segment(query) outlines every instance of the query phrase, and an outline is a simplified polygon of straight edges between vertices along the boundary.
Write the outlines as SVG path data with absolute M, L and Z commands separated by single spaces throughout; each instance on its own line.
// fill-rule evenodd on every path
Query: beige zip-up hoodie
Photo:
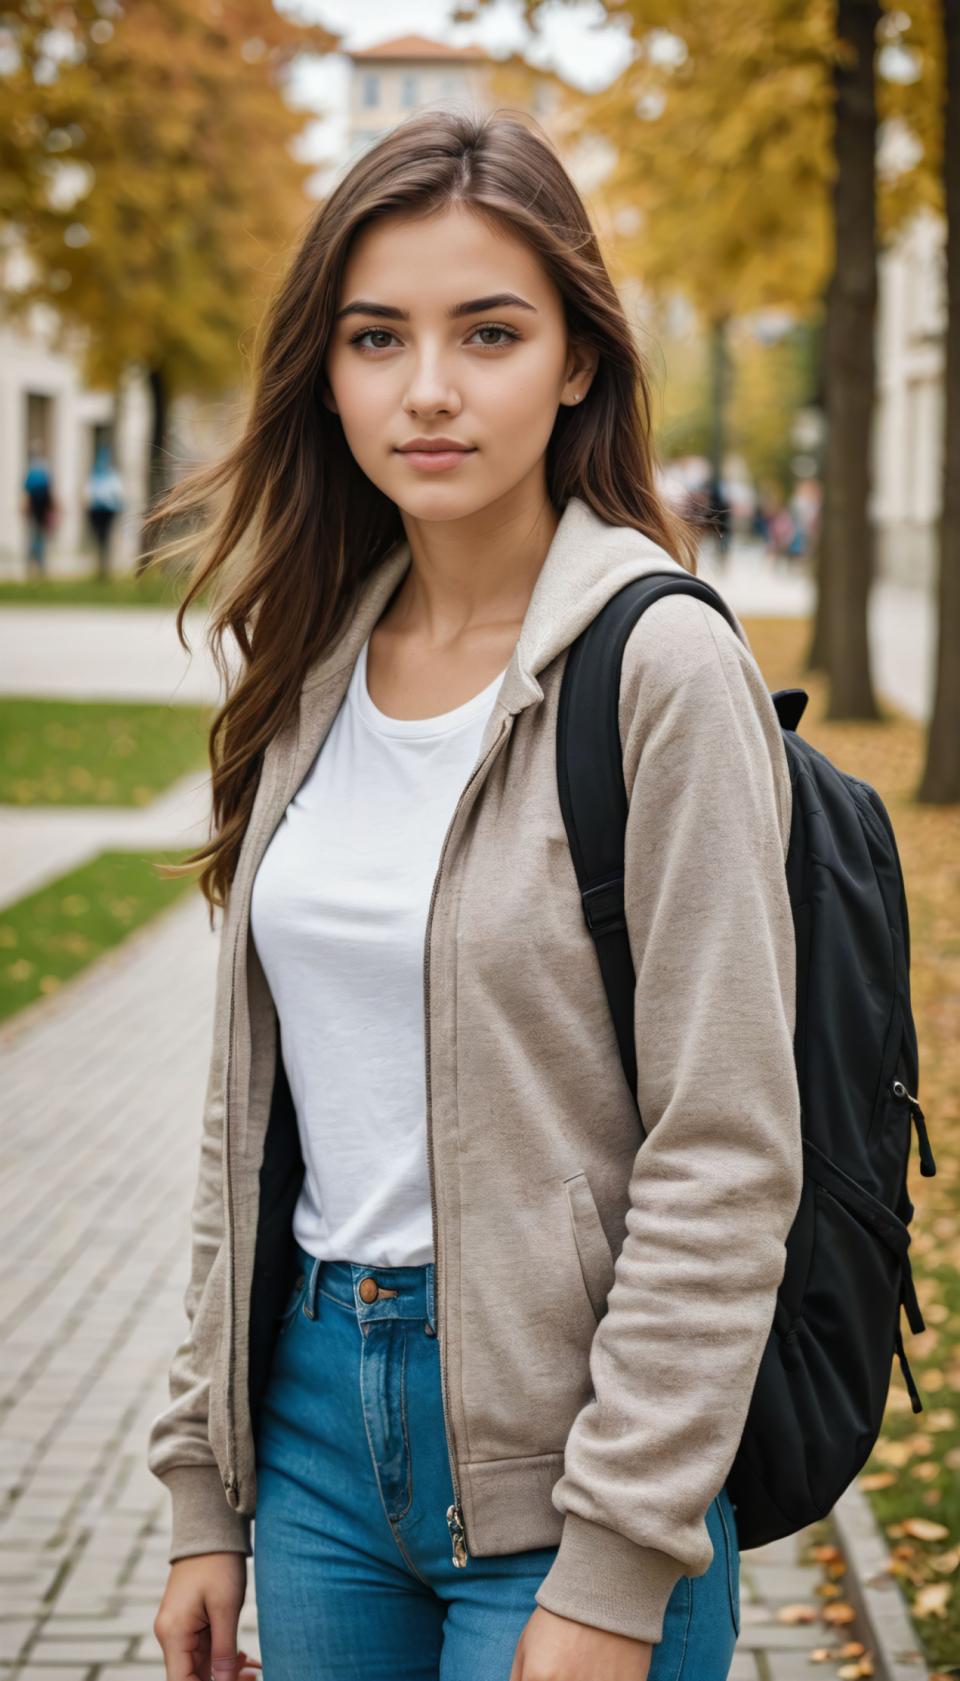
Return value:
M 455 1500 L 448 1513 L 454 1561 L 560 1544 L 535 1599 L 553 1612 L 655 1644 L 677 1578 L 704 1573 L 713 1555 L 704 1515 L 733 1463 L 771 1320 L 801 1186 L 800 1104 L 794 1058 L 795 944 L 784 870 L 793 796 L 776 710 L 741 626 L 689 596 L 658 599 L 628 636 L 623 660 L 619 715 L 628 800 L 625 911 L 636 974 L 637 1111 L 628 1091 L 567 844 L 556 786 L 555 719 L 567 648 L 605 601 L 634 576 L 680 565 L 633 528 L 611 526 L 577 496 L 563 510 L 438 863 L 425 936 L 427 1116 L 444 1412 Z M 259 859 L 333 723 L 360 648 L 411 562 L 404 539 L 362 585 L 346 628 L 306 675 L 298 715 L 269 744 L 223 921 L 193 1229 L 187 1332 L 170 1365 L 170 1403 L 151 1424 L 147 1463 L 173 1495 L 172 1559 L 219 1548 L 249 1552 L 256 1501 L 255 1415 L 294 1264 L 290 1222 L 304 1167 L 278 1058 L 277 1015 L 249 931 L 250 892 Z

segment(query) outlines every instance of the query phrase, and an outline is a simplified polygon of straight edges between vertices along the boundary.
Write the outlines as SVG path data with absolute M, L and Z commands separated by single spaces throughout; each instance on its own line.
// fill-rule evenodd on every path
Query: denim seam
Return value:
M 367 1444 L 380 1503 L 392 1537 L 405 1562 L 416 1577 L 427 1587 L 431 1586 L 416 1568 L 397 1534 L 384 1499 L 377 1459 L 371 1438 L 367 1414 L 367 1405 L 363 1382 L 364 1357 L 366 1352 L 365 1346 L 361 1351 L 360 1366 L 361 1411 Z M 358 1328 L 363 1329 L 358 1318 Z
M 739 1545 L 731 1536 L 728 1521 L 724 1511 L 722 1498 L 718 1495 L 717 1500 L 718 1512 L 723 1529 L 726 1549 L 727 1584 L 731 1615 L 735 1633 L 739 1638 L 740 1628 L 739 1593 L 735 1592 L 734 1573 L 734 1547 Z
M 407 1336 L 405 1333 L 401 1340 L 401 1358 L 400 1381 L 401 1425 L 404 1455 L 407 1471 L 407 1503 L 391 1522 L 399 1522 L 410 1510 L 413 1498 L 412 1460 L 409 1445 L 407 1415 L 406 1392 Z
M 683 1673 L 688 1647 L 689 1635 L 693 1614 L 693 1583 L 690 1575 L 684 1575 L 679 1579 L 686 1583 L 686 1616 L 683 1628 L 683 1636 L 676 1673 L 673 1681 L 683 1681 Z
M 346 1313 L 358 1317 L 356 1308 L 354 1303 L 348 1303 L 327 1291 L 320 1285 L 318 1285 L 316 1294 L 322 1296 L 329 1301 L 340 1308 Z
M 298 1290 L 292 1307 L 287 1309 L 279 1318 L 278 1335 L 282 1335 L 292 1324 L 296 1318 L 299 1310 L 305 1299 L 308 1288 L 308 1278 L 305 1273 L 303 1281 Z

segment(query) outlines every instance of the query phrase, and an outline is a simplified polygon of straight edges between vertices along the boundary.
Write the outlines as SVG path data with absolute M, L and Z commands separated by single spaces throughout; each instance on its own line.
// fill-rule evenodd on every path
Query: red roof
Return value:
M 424 59 L 443 60 L 451 62 L 469 60 L 488 60 L 490 56 L 485 48 L 476 44 L 469 44 L 456 46 L 415 34 L 410 34 L 384 41 L 364 48 L 344 49 L 346 57 L 356 60 L 420 60 Z

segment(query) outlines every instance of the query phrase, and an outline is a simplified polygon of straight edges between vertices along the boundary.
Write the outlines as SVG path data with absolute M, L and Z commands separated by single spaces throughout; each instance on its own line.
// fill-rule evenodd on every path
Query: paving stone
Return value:
M 18 1681 L 86 1681 L 94 1673 L 90 1665 L 80 1666 L 66 1662 L 62 1665 L 33 1664 L 29 1662 L 19 1670 Z
M 30 1657 L 40 1663 L 48 1663 L 60 1661 L 95 1663 L 124 1659 L 128 1656 L 129 1638 L 124 1636 L 103 1636 L 96 1638 L 75 1636 L 58 1641 L 41 1635 L 31 1649 Z
M 77 1636 L 95 1637 L 124 1634 L 134 1637 L 141 1636 L 153 1619 L 144 1615 L 142 1610 L 134 1605 L 116 1609 L 109 1616 L 95 1615 L 84 1617 L 72 1612 L 67 1615 L 55 1612 L 50 1615 L 45 1623 L 44 1632 L 51 1637 L 62 1638 Z
M 813 1663 L 805 1654 L 778 1652 L 769 1657 L 769 1671 L 770 1681 L 835 1681 L 838 1665 L 831 1662 Z M 830 1646 L 830 1640 L 823 1640 L 821 1644 Z
M 822 1573 L 818 1567 L 767 1565 L 760 1566 L 754 1565 L 751 1569 L 751 1575 L 757 1587 L 759 1597 L 766 1601 L 781 1602 L 814 1600 L 817 1586 L 823 1580 Z
M 0 1658 L 12 1660 L 18 1657 L 34 1626 L 32 1622 L 27 1620 L 2 1618 L 0 1622 Z
M 738 1648 L 734 1654 L 727 1681 L 760 1681 L 760 1673 L 755 1655 L 751 1651 Z
M 805 1625 L 785 1625 L 770 1621 L 753 1625 L 742 1624 L 738 1645 L 748 1649 L 775 1652 L 799 1649 L 804 1650 L 826 1643 L 826 1630 L 823 1624 Z
M 99 1681 L 145 1681 L 147 1671 L 143 1664 L 136 1664 L 117 1665 L 110 1664 L 101 1666 L 97 1673 Z M 162 1656 L 158 1648 L 156 1662 L 158 1672 L 163 1669 Z

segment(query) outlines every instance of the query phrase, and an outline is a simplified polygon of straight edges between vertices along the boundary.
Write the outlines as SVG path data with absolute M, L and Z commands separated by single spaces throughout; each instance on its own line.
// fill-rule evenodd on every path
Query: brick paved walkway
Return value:
M 181 1333 L 189 1225 L 217 946 L 200 895 L 193 893 L 57 994 L 0 1031 L 0 1073 L 6 1120 L 0 1176 L 4 1241 L 0 1266 L 0 1335 L 3 1341 L 0 1443 L 3 1503 L 0 1525 L 0 1681 L 137 1681 L 163 1669 L 151 1627 L 166 1576 L 168 1495 L 145 1467 L 145 1442 L 151 1418 L 165 1404 L 168 1360 Z M 810 1666 L 808 1650 L 831 1643 L 822 1624 L 789 1628 L 774 1621 L 776 1605 L 813 1597 L 820 1570 L 795 1565 L 800 1537 L 742 1556 L 743 1626 L 731 1681 L 785 1681 L 837 1674 L 833 1663 Z M 240 1643 L 257 1652 L 252 1573 Z

